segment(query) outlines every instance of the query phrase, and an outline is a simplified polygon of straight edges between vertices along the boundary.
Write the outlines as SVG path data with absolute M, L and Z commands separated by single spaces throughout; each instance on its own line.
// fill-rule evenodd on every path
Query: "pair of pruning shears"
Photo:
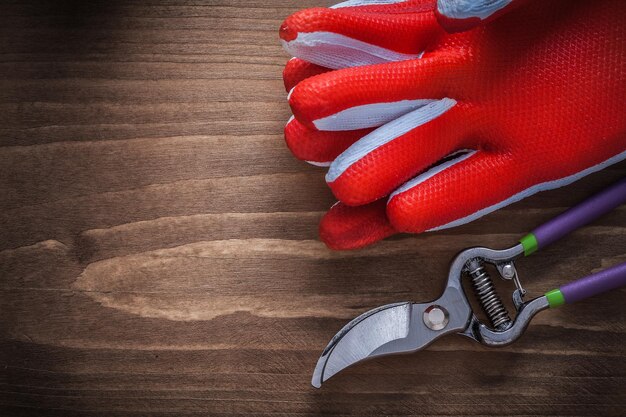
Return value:
M 543 295 L 528 301 L 523 300 L 525 292 L 519 280 L 515 264 L 515 259 L 528 255 L 555 242 L 564 236 L 618 207 L 626 201 L 626 177 L 612 186 L 549 221 L 522 238 L 516 245 L 504 250 L 498 250 L 482 247 L 469 248 L 458 254 L 451 264 L 446 288 L 439 299 L 425 303 L 403 302 L 385 305 L 366 312 L 350 322 L 334 336 L 318 360 L 312 380 L 312 385 L 319 388 L 323 382 L 347 367 L 367 359 L 395 354 L 408 353 L 422 349 L 440 337 L 450 333 L 457 333 L 468 337 L 488 346 L 503 346 L 511 343 L 520 337 L 535 314 L 545 309 L 575 302 L 626 285 L 626 263 L 619 264 L 547 292 Z M 503 279 L 514 281 L 516 288 L 512 294 L 516 315 L 512 319 L 498 294 L 485 264 L 491 264 Z M 482 323 L 475 313 L 462 286 L 463 276 L 469 279 L 477 299 L 488 320 L 488 324 Z

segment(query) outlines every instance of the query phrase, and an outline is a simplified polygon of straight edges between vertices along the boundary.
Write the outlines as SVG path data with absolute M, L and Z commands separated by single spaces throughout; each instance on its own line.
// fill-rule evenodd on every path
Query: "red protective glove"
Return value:
M 297 157 L 321 165 L 330 165 L 326 180 L 339 201 L 322 220 L 319 233 L 328 246 L 339 249 L 362 247 L 398 231 L 419 233 L 463 224 L 539 191 L 558 187 L 626 158 L 626 116 L 622 105 L 626 94 L 626 2 L 619 0 L 570 0 L 531 2 L 487 25 L 462 33 L 449 35 L 442 30 L 435 17 L 433 0 L 412 0 L 390 4 L 328 9 L 309 9 L 290 16 L 281 27 L 281 38 L 288 51 L 315 64 L 296 59 L 289 62 L 284 73 L 294 117 L 285 128 L 286 142 Z

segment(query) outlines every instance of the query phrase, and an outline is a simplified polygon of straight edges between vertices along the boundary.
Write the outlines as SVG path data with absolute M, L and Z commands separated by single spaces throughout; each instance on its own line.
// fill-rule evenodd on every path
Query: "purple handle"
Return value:
M 606 292 L 626 285 L 626 262 L 615 266 L 564 285 L 560 289 L 566 303 L 571 303 Z
M 535 229 L 532 233 L 536 239 L 538 248 L 543 248 L 553 243 L 569 233 L 581 227 L 607 213 L 626 202 L 626 177 L 603 191 L 595 195 L 544 224 Z

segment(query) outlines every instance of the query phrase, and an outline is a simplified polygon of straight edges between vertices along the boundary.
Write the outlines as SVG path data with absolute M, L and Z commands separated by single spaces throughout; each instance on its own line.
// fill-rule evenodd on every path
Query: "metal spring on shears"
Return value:
M 507 328 L 511 325 L 512 321 L 495 288 L 491 278 L 480 259 L 473 259 L 467 263 L 468 273 L 470 276 L 476 294 L 483 309 L 494 327 L 498 329 L 503 329 Z

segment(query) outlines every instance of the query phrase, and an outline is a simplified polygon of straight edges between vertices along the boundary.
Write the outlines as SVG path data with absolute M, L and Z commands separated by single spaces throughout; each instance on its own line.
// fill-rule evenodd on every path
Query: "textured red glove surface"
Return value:
M 415 233 L 460 225 L 536 192 L 564 185 L 626 157 L 626 116 L 622 105 L 626 94 L 626 2 L 619 0 L 529 2 L 489 24 L 461 34 L 446 34 L 436 21 L 433 1 L 415 0 L 391 4 L 301 11 L 287 19 L 280 31 L 285 47 L 293 54 L 325 67 L 294 59 L 285 68 L 285 85 L 291 91 L 289 101 L 295 117 L 285 128 L 287 144 L 298 158 L 330 167 L 326 180 L 339 201 L 324 218 L 319 229 L 322 239 L 332 248 L 343 249 L 364 246 L 398 231 Z

